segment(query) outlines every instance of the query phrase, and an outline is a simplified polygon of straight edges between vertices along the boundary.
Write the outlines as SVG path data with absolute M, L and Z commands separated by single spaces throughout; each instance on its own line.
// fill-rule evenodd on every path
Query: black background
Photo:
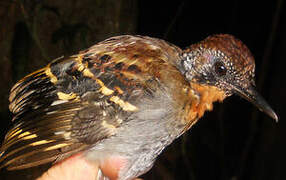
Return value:
M 208 112 L 191 130 L 165 150 L 150 172 L 143 176 L 144 179 L 227 179 L 235 180 L 242 179 L 275 179 L 279 180 L 286 179 L 285 170 L 285 137 L 286 78 L 285 74 L 286 28 L 285 4 L 283 0 L 267 1 L 240 1 L 236 0 L 230 1 L 179 0 L 175 1 L 123 1 L 117 1 L 127 5 L 123 13 L 127 14 L 132 26 L 131 30 L 122 28 L 118 31 L 111 33 L 107 30 L 95 38 L 91 36 L 81 45 L 74 43 L 62 44 L 69 47 L 69 51 L 55 52 L 47 50 L 48 57 L 52 59 L 66 53 L 72 54 L 112 35 L 119 34 L 138 34 L 161 38 L 183 48 L 201 40 L 210 35 L 220 33 L 227 33 L 232 34 L 243 41 L 250 49 L 256 60 L 256 75 L 258 91 L 262 94 L 279 116 L 279 124 L 275 122 L 264 114 L 255 109 L 251 104 L 236 96 L 226 99 L 223 104 L 215 104 L 214 112 Z M 5 40 L 9 48 L 7 57 L 2 52 L 2 70 L 1 98 L 2 103 L 0 132 L 3 138 L 12 115 L 8 113 L 8 91 L 14 83 L 26 74 L 46 64 L 49 60 L 43 56 L 44 60 L 36 64 L 26 63 L 22 65 L 17 59 L 28 62 L 39 50 L 30 50 L 37 44 L 30 31 L 26 27 L 31 19 L 22 20 L 17 16 L 23 16 L 20 1 L 3 1 L 1 6 L 14 6 L 8 3 L 14 3 L 17 10 L 12 12 L 14 16 L 6 9 L 2 7 L 1 17 L 3 17 L 1 28 L 7 28 L 12 27 L 12 33 L 8 30 L 1 31 L 2 47 Z M 23 6 L 33 9 L 36 5 L 48 3 L 49 7 L 53 7 L 60 12 L 67 7 L 61 5 L 57 6 L 56 1 L 24 1 Z M 2 171 L 0 177 L 7 179 L 15 178 L 17 173 Z M 101 22 L 97 27 L 110 23 L 104 18 L 109 15 L 110 11 L 103 11 Z M 100 3 L 94 3 L 94 14 L 90 13 L 86 17 L 91 18 L 100 11 Z M 85 20 L 75 21 L 70 21 L 66 18 L 65 22 L 72 25 L 79 24 L 86 28 Z M 69 14 L 72 19 L 85 11 L 85 7 L 80 10 Z M 58 35 L 63 37 L 69 33 L 67 26 L 63 26 L 64 31 Z M 125 25 L 127 20 L 122 17 L 117 23 Z M 56 46 L 57 41 L 49 40 L 50 46 Z M 9 34 L 13 38 L 7 39 L 3 38 Z M 24 174 L 30 173 L 28 170 L 19 172 Z M 48 42 L 44 37 L 39 41 Z M 33 11 L 25 11 L 30 16 Z M 39 25 L 39 32 L 43 30 Z M 49 27 L 48 23 L 43 28 Z

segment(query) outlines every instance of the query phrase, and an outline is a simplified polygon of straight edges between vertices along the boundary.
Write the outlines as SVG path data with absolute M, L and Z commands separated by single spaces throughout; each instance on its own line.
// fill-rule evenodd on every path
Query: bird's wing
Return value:
M 136 107 L 136 100 L 151 93 L 152 93 L 155 81 L 156 67 L 169 67 L 168 62 L 170 52 L 177 56 L 181 50 L 174 46 L 169 45 L 162 41 L 146 37 L 124 36 L 111 38 L 97 44 L 92 47 L 73 56 L 59 58 L 52 62 L 47 66 L 25 77 L 12 87 L 9 99 L 10 103 L 9 109 L 14 115 L 12 128 L 7 134 L 1 148 L 0 161 L 0 167 L 6 167 L 11 170 L 16 169 L 22 169 L 62 159 L 87 148 L 101 140 L 107 138 L 116 134 L 118 127 L 127 120 L 130 114 L 141 110 Z

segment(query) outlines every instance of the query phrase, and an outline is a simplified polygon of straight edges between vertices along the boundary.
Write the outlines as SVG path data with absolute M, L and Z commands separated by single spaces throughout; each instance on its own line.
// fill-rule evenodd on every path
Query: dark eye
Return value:
M 214 66 L 216 74 L 220 76 L 224 76 L 226 74 L 227 70 L 223 63 L 220 61 L 216 61 L 218 62 L 215 62 Z

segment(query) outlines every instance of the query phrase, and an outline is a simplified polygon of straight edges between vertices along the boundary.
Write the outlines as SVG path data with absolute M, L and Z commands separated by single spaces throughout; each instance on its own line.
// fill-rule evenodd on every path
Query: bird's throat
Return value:
M 222 102 L 227 96 L 224 91 L 221 90 L 213 86 L 204 85 L 190 82 L 191 88 L 189 92 L 189 97 L 191 100 L 190 102 L 185 109 L 187 112 L 187 119 L 184 120 L 190 125 L 186 128 L 188 129 L 200 118 L 203 116 L 205 111 L 211 111 L 213 108 L 213 103 L 217 101 Z
M 192 103 L 192 105 L 194 108 L 194 113 L 197 113 L 198 118 L 201 118 L 203 115 L 205 111 L 211 111 L 213 108 L 213 103 L 217 101 L 221 102 L 227 97 L 224 91 L 223 91 L 216 87 L 212 86 L 199 84 L 195 83 L 191 83 L 191 86 L 194 91 L 198 97 L 197 100 Z

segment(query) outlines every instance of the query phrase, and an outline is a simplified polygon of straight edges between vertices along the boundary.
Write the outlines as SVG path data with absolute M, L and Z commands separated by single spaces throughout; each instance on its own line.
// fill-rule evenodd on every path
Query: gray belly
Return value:
M 119 129 L 115 136 L 113 136 L 98 143 L 86 153 L 88 160 L 95 161 L 99 163 L 103 161 L 107 157 L 114 156 L 121 156 L 127 159 L 127 164 L 124 168 L 120 170 L 118 179 L 121 180 L 132 179 L 141 175 L 148 171 L 152 166 L 157 156 L 161 153 L 163 149 L 179 136 L 184 127 L 180 124 L 173 124 L 178 121 L 174 121 L 174 113 L 167 108 L 158 109 L 158 106 L 157 109 L 150 109 L 136 113 L 130 117 L 132 119 Z

